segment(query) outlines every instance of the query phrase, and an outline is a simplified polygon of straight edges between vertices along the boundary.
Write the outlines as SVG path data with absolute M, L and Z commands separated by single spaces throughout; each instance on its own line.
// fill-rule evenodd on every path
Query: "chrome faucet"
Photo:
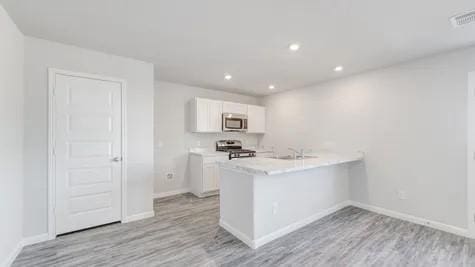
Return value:
M 297 158 L 304 159 L 305 157 L 305 153 L 309 153 L 313 150 L 307 150 L 307 151 L 303 149 L 298 150 L 293 148 L 287 148 L 294 153 L 294 159 L 299 159 Z

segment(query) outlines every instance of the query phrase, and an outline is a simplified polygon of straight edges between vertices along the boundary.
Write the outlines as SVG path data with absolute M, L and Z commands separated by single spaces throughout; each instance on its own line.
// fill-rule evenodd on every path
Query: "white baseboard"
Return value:
M 165 192 L 155 193 L 153 197 L 154 199 L 159 198 L 161 198 L 175 195 L 182 194 L 190 192 L 190 189 L 188 188 L 181 188 L 183 189 L 179 189 Z
M 18 243 L 14 249 L 7 258 L 0 266 L 6 266 L 4 267 L 11 266 L 11 265 L 19 254 L 22 251 L 23 247 L 50 240 L 50 239 L 47 233 L 46 233 L 38 235 L 24 238 L 18 242 Z
M 280 229 L 257 239 L 253 239 L 233 227 L 221 219 L 220 220 L 220 226 L 242 241 L 251 248 L 255 249 L 261 246 L 309 224 L 347 206 L 352 206 L 356 207 L 380 214 L 417 224 L 422 225 L 446 232 L 465 237 L 472 238 L 469 233 L 468 229 L 466 229 L 414 216 L 370 205 L 369 205 L 354 201 L 345 201 L 330 208 L 297 222 Z
M 16 258 L 20 253 L 23 247 L 22 245 L 22 241 L 20 241 L 15 247 L 9 255 L 4 261 L 0 266 L 8 267 L 12 265 L 12 264 Z
M 150 218 L 155 216 L 155 215 L 154 211 L 149 211 L 151 212 L 146 212 L 129 216 L 126 217 L 125 220 L 122 221 L 122 223 L 127 223 L 139 220 Z
M 411 215 L 398 212 L 371 205 L 365 204 L 358 202 L 354 201 L 350 201 L 350 205 L 353 206 L 370 211 L 391 217 L 399 219 L 417 224 L 422 225 L 429 227 L 446 232 L 470 238 L 472 237 L 469 234 L 468 229 L 461 228 L 454 226 L 422 218 Z
M 224 229 L 236 237 L 248 246 L 252 248 L 252 249 L 256 249 L 257 248 L 254 241 L 249 237 L 247 235 L 236 229 L 224 221 L 225 220 L 220 219 L 219 221 L 219 225 Z
M 14 261 L 21 251 L 23 247 L 30 245 L 31 245 L 46 241 L 51 240 L 48 233 L 44 233 L 39 235 L 28 237 L 23 238 L 17 245 L 15 248 L 3 263 L 1 266 L 10 266 Z M 156 216 L 155 215 L 154 211 L 150 211 L 152 212 L 147 212 L 130 216 L 127 217 L 123 222 L 125 223 L 144 219 L 152 217 Z
M 255 247 L 257 248 L 276 239 L 288 234 L 292 232 L 324 217 L 350 205 L 350 201 L 344 201 L 329 208 L 315 214 L 307 218 L 294 223 L 280 229 L 264 236 L 255 240 L 254 241 Z
M 46 241 L 51 240 L 51 239 L 48 234 L 49 233 L 46 233 L 42 234 L 34 236 L 23 238 L 22 243 L 23 248 L 25 246 L 36 244 L 41 242 L 45 242 Z
M 219 222 L 220 226 L 232 234 L 239 239 L 244 243 L 253 249 L 256 249 L 261 246 L 285 235 L 305 226 L 309 224 L 341 209 L 350 205 L 350 201 L 345 201 L 340 203 L 304 219 L 284 227 L 278 230 L 257 239 L 253 239 L 238 230 L 223 220 L 221 218 Z

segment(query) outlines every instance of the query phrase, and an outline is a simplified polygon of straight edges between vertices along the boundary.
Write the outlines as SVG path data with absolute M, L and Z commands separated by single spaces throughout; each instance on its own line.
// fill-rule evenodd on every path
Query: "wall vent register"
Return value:
M 466 25 L 475 22 L 475 10 L 474 10 L 467 12 L 456 15 L 450 18 L 451 23 L 454 28 L 458 28 Z

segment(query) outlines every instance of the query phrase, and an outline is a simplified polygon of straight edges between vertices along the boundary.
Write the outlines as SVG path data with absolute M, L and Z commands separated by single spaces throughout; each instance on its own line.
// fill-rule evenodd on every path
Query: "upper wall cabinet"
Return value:
M 266 111 L 265 107 L 252 105 L 248 105 L 247 107 L 248 123 L 248 133 L 265 133 L 266 117 Z
M 238 103 L 228 102 L 223 102 L 223 113 L 234 113 L 247 115 L 248 109 L 247 105 Z
M 261 106 L 243 104 L 202 98 L 195 98 L 190 101 L 190 132 L 207 133 L 217 133 L 222 132 L 222 113 L 234 113 L 247 115 L 248 119 L 248 133 L 265 133 L 266 117 L 266 108 Z
M 190 104 L 190 118 L 191 122 L 190 124 L 192 132 L 204 132 L 213 133 L 222 131 L 222 124 L 223 102 L 215 100 L 200 98 L 194 98 Z

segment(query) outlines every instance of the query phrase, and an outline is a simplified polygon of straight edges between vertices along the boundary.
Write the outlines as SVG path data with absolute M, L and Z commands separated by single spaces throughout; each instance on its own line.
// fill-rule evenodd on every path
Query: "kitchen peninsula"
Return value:
M 252 158 L 227 161 L 220 162 L 220 226 L 254 249 L 323 217 L 347 205 L 349 197 L 349 186 L 348 163 L 362 160 L 363 155 L 359 153 L 349 154 L 319 153 L 304 159 Z

